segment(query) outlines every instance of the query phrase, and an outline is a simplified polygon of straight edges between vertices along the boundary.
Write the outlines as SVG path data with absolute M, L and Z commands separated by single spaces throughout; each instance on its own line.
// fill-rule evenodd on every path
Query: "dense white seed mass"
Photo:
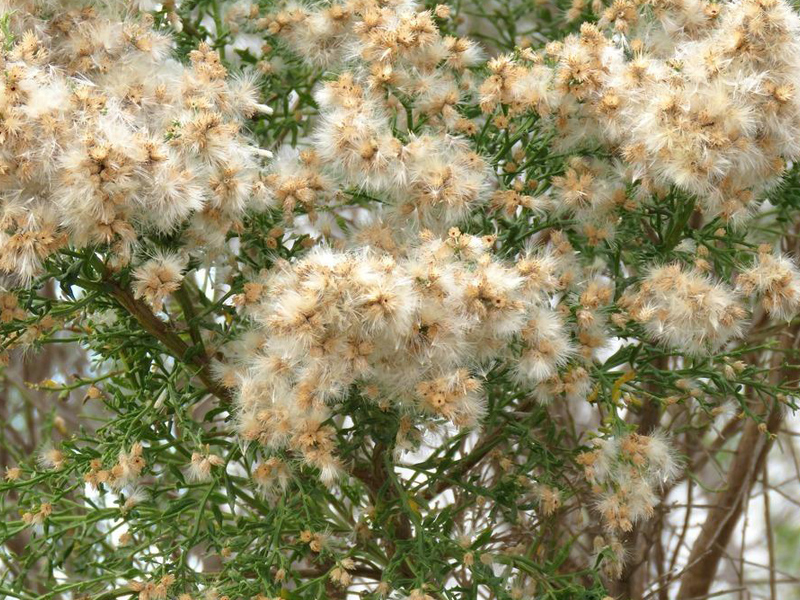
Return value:
M 795 316 L 800 308 L 800 270 L 788 256 L 773 253 L 771 246 L 761 248 L 753 265 L 749 268 L 742 271 L 737 278 L 737 287 L 745 294 L 755 294 L 760 297 L 761 305 L 769 315 L 781 320 L 789 320 Z
M 0 56 L 5 75 L 1 96 L 0 155 L 0 269 L 27 281 L 38 273 L 44 258 L 65 245 L 109 244 L 121 266 L 129 262 L 142 232 L 171 232 L 193 218 L 192 226 L 223 235 L 241 219 L 245 206 L 257 204 L 263 188 L 259 178 L 260 154 L 241 133 L 243 120 L 267 108 L 257 102 L 257 90 L 251 77 L 229 79 L 216 53 L 204 45 L 191 54 L 191 65 L 185 66 L 172 59 L 170 38 L 152 29 L 149 16 L 119 20 L 95 8 L 65 9 L 52 16 L 50 6 L 21 2 L 0 5 L 16 35 Z M 215 235 L 203 235 L 203 252 Z
M 731 339 L 741 333 L 746 312 L 736 295 L 735 291 L 720 283 L 715 282 L 707 275 L 695 270 L 682 269 L 680 265 L 669 265 L 652 269 L 635 294 L 625 295 L 619 303 L 626 308 L 634 320 L 642 323 L 651 336 L 672 348 L 677 348 L 692 354 L 700 354 L 718 349 Z
M 520 377 L 535 384 L 553 376 L 570 355 L 569 331 L 542 303 L 548 298 L 540 284 L 542 272 L 505 265 L 491 256 L 488 240 L 454 232 L 444 241 L 431 237 L 398 256 L 364 250 L 340 252 L 325 248 L 314 249 L 299 262 L 279 268 L 262 283 L 265 301 L 251 309 L 254 318 L 263 328 L 263 340 L 255 357 L 245 357 L 239 385 L 240 427 L 243 436 L 274 448 L 289 445 L 308 462 L 323 469 L 337 464 L 325 435 L 309 445 L 304 431 L 311 430 L 317 435 L 333 401 L 342 398 L 355 384 L 367 398 L 444 418 L 461 427 L 478 425 L 484 404 L 480 382 L 470 372 L 508 353 L 507 345 L 520 335 L 539 353 L 535 367 L 520 367 Z M 536 321 L 541 325 L 535 334 L 531 329 Z

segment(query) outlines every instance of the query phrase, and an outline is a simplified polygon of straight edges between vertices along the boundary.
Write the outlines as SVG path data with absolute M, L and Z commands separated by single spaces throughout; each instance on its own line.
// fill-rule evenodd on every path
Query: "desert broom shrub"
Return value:
M 3 363 L 0 507 L 0 595 L 7 598 L 185 600 L 305 598 L 504 599 L 704 598 L 727 587 L 776 595 L 780 565 L 770 507 L 769 461 L 782 461 L 775 440 L 794 451 L 789 422 L 796 406 L 800 297 L 798 219 L 800 215 L 800 16 L 785 0 L 560 2 L 517 0 L 428 4 L 409 0 L 78 2 L 0 1 L 0 357 Z M 769 580 L 751 584 L 730 548 L 753 493 L 763 494 Z

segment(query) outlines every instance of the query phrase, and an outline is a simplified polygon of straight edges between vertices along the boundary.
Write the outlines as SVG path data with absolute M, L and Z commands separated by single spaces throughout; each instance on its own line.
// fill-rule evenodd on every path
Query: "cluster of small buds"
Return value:
M 463 564 L 467 567 L 473 567 L 477 558 L 478 562 L 484 565 L 491 566 L 494 561 L 493 556 L 489 553 L 477 553 L 470 549 L 473 543 L 473 541 L 470 535 L 465 534 L 458 537 L 458 545 L 465 551 L 462 558 Z
M 598 438 L 593 441 L 595 449 L 578 455 L 578 463 L 583 466 L 586 479 L 592 485 L 597 496 L 597 507 L 609 532 L 616 534 L 631 531 L 636 522 L 650 518 L 658 501 L 655 493 L 658 488 L 671 481 L 679 474 L 680 466 L 674 451 L 666 438 L 658 433 L 648 436 L 633 433 L 621 438 L 604 439 Z
M 67 458 L 62 451 L 56 448 L 49 447 L 44 449 L 38 456 L 38 464 L 42 469 L 60 471 L 67 465 Z
M 607 327 L 604 309 L 609 306 L 613 298 L 613 289 L 609 283 L 599 278 L 589 279 L 581 291 L 578 300 L 578 305 L 576 309 L 576 320 L 580 345 L 579 351 L 584 358 L 588 360 L 607 344 Z
M 739 273 L 736 282 L 738 288 L 744 296 L 755 294 L 760 297 L 762 306 L 767 313 L 774 318 L 788 321 L 800 311 L 800 270 L 790 258 L 784 255 L 776 254 L 768 244 L 760 247 L 754 263 L 751 267 Z
M 5 348 L 9 349 L 18 344 L 24 347 L 29 347 L 49 332 L 63 324 L 50 314 L 46 314 L 41 318 L 27 325 L 23 334 L 12 340 L 8 344 Z
M 289 483 L 290 473 L 288 465 L 283 461 L 275 457 L 271 457 L 258 465 L 253 471 L 252 477 L 254 482 L 259 490 L 263 495 L 267 495 L 285 490 Z
M 418 588 L 411 591 L 408 595 L 403 597 L 403 600 L 435 600 L 433 596 L 432 596 L 424 591 L 426 590 Z
M 352 574 L 349 572 L 355 569 L 355 563 L 352 558 L 346 557 L 339 562 L 329 573 L 329 579 L 341 588 L 346 588 L 352 583 Z
M 193 452 L 191 458 L 187 471 L 187 477 L 190 481 L 197 482 L 204 482 L 212 479 L 212 467 L 220 467 L 225 465 L 225 460 L 217 455 L 209 453 L 207 448 L 205 452 Z
M 41 338 L 53 330 L 62 325 L 62 322 L 48 313 L 34 320 L 33 315 L 20 306 L 18 296 L 11 292 L 0 291 L 0 323 L 10 323 L 14 321 L 22 321 L 31 318 L 23 330 L 8 336 L 4 339 L 0 353 L 0 366 L 8 362 L 8 352 L 16 347 L 29 348 Z
M 97 489 L 101 484 L 105 484 L 117 490 L 133 484 L 138 480 L 146 464 L 143 454 L 143 446 L 139 443 L 134 443 L 129 452 L 121 451 L 115 464 L 109 469 L 103 469 L 101 459 L 93 459 L 90 464 L 90 471 L 84 475 L 84 481 Z
M 726 378 L 730 380 L 735 380 L 737 376 L 743 372 L 747 367 L 747 363 L 741 360 L 736 360 L 734 361 L 728 361 L 724 364 L 723 368 L 723 372 Z
M 51 503 L 47 502 L 41 503 L 36 511 L 27 511 L 22 514 L 22 520 L 27 525 L 42 525 L 45 521 L 52 513 L 53 508 Z
M 597 158 L 579 157 L 572 157 L 567 160 L 565 175 L 553 177 L 551 181 L 554 200 L 553 208 L 572 213 L 580 224 L 591 246 L 613 237 L 616 219 L 614 211 L 622 205 L 629 209 L 632 205 L 625 192 L 625 182 L 608 162 Z
M 268 194 L 273 201 L 282 211 L 287 224 L 291 224 L 295 210 L 302 209 L 313 222 L 316 215 L 316 205 L 326 191 L 330 191 L 333 187 L 331 182 L 324 176 L 320 167 L 319 157 L 312 151 L 297 152 L 286 145 L 278 154 L 269 169 L 269 173 L 264 179 Z
M 315 553 L 320 553 L 326 547 L 328 540 L 327 534 L 316 532 L 316 533 L 309 530 L 305 530 L 300 533 L 299 540 L 300 542 L 308 545 L 310 550 Z
M 237 36 L 243 32 L 255 29 L 254 23 L 257 22 L 260 16 L 260 8 L 258 3 L 247 0 L 237 0 L 237 1 L 225 4 L 221 6 L 222 14 L 222 22 L 233 37 Z
M 235 296 L 233 300 L 235 305 L 240 308 L 252 307 L 260 300 L 264 290 L 264 286 L 262 284 L 255 282 L 248 282 L 244 284 L 242 293 Z
M 374 251 L 336 251 L 318 246 L 296 263 L 279 265 L 260 285 L 262 301 L 250 309 L 254 318 L 263 328 L 263 335 L 230 358 L 233 365 L 240 364 L 237 397 L 240 435 L 274 450 L 290 448 L 330 480 L 339 470 L 331 428 L 323 423 L 330 417 L 330 404 L 357 385 L 366 397 L 385 407 L 387 402 L 405 409 L 420 410 L 463 426 L 477 426 L 484 409 L 480 381 L 471 374 L 478 365 L 509 357 L 520 382 L 551 385 L 572 354 L 571 332 L 549 305 L 554 291 L 561 289 L 560 260 L 545 249 L 528 255 L 512 266 L 491 256 L 491 240 L 464 234 L 455 229 L 443 240 L 427 233 L 404 254 L 396 256 Z M 587 385 L 573 386 L 575 395 L 588 390 L 588 373 L 583 369 Z M 220 368 L 217 373 L 223 376 L 237 371 Z M 521 340 L 517 351 L 510 348 L 513 340 Z
M 670 347 L 694 354 L 701 354 L 718 349 L 741 333 L 747 313 L 739 301 L 737 293 L 723 283 L 714 281 L 710 276 L 695 269 L 687 269 L 678 264 L 672 264 L 651 269 L 636 291 L 628 291 L 619 299 L 618 304 L 633 320 L 643 324 L 650 335 Z
M 172 293 L 179 290 L 187 264 L 186 259 L 179 255 L 161 252 L 154 257 L 146 261 L 134 269 L 132 273 L 132 287 L 136 298 L 142 298 L 158 312 L 162 310 L 165 299 Z
M 560 368 L 565 366 L 574 352 L 574 347 L 570 338 L 567 334 L 566 326 L 557 312 L 545 307 L 540 307 L 531 314 L 521 331 L 521 336 L 524 346 L 515 370 L 521 379 L 531 381 L 545 381 L 556 376 Z
M 480 389 L 480 382 L 476 379 L 471 377 L 466 369 L 459 369 L 452 373 L 447 374 L 432 380 L 421 381 L 416 388 L 416 392 L 422 400 L 422 408 L 434 414 L 441 416 L 460 426 L 473 426 L 479 423 L 482 416 L 483 405 L 479 395 Z
M 8 292 L 0 292 L 0 322 L 4 323 L 8 323 L 14 320 L 20 320 L 26 318 L 27 314 L 25 310 L 19 307 L 19 302 L 17 297 L 15 294 Z
M 138 600 L 163 600 L 167 598 L 169 592 L 169 588 L 175 583 L 175 577 L 172 575 L 165 575 L 157 581 L 150 581 L 142 582 L 136 581 L 130 582 L 128 587 L 137 594 Z
M 602 555 L 601 567 L 605 575 L 611 579 L 616 580 L 621 578 L 627 561 L 629 557 L 629 552 L 618 536 L 611 534 L 606 537 L 597 535 L 593 541 L 594 555 L 593 564 L 597 564 Z
M 549 206 L 549 202 L 547 198 L 523 193 L 526 189 L 535 188 L 537 182 L 526 184 L 519 180 L 515 180 L 511 189 L 501 190 L 496 190 L 492 193 L 489 208 L 494 211 L 499 211 L 510 217 L 516 214 L 520 208 L 525 208 L 531 210 L 540 212 Z
M 44 258 L 65 245 L 107 244 L 120 266 L 128 263 L 140 235 L 149 232 L 170 232 L 190 220 L 186 240 L 205 247 L 224 240 L 226 233 L 237 225 L 246 206 L 259 198 L 264 186 L 259 178 L 260 152 L 240 132 L 245 119 L 269 109 L 258 103 L 258 89 L 252 77 L 229 78 L 216 53 L 205 45 L 191 53 L 191 66 L 184 66 L 170 57 L 171 40 L 153 29 L 150 16 L 120 19 L 97 8 L 51 10 L 52 2 L 32 3 L 25 11 L 7 10 L 9 38 L 0 54 L 0 61 L 6 74 L 0 107 L 4 116 L 0 134 L 3 143 L 0 159 L 2 199 L 0 203 L 0 268 L 27 282 L 39 272 Z
M 556 488 L 541 484 L 536 484 L 533 488 L 533 494 L 538 502 L 541 513 L 545 516 L 553 515 L 561 506 L 562 502 L 561 492 Z
M 592 381 L 588 371 L 585 367 L 579 364 L 571 364 L 563 371 L 543 381 L 534 388 L 534 395 L 542 404 L 547 404 L 561 398 L 571 401 L 578 401 L 587 398 L 590 392 Z

